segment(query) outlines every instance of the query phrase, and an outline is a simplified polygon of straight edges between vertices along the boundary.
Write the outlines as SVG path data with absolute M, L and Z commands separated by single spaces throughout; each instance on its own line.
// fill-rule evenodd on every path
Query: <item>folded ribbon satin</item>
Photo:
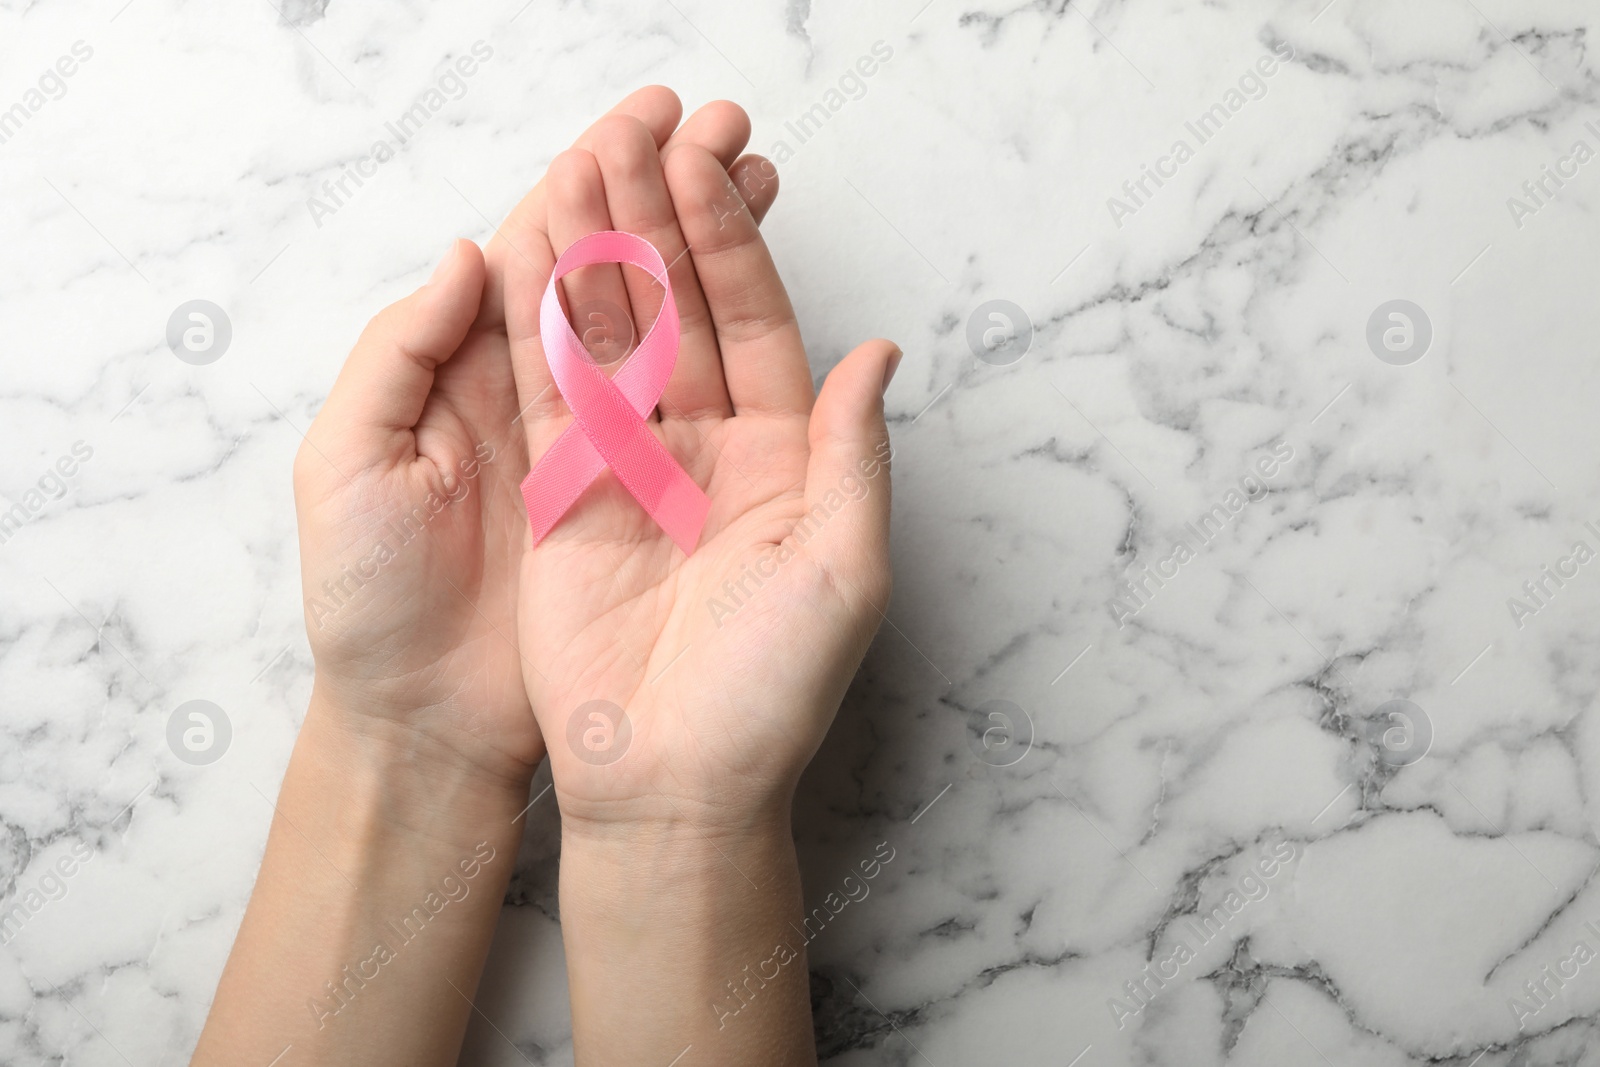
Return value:
M 645 420 L 659 401 L 676 362 L 681 327 L 666 266 L 659 252 L 643 238 L 622 232 L 600 231 L 578 240 L 559 257 L 543 296 L 540 313 L 541 342 L 556 386 L 576 418 L 532 469 L 521 486 L 536 546 L 607 466 L 640 504 L 687 555 L 695 549 L 710 506 L 709 499 L 655 437 Z M 556 284 L 562 276 L 585 265 L 613 262 L 631 264 L 649 272 L 664 289 L 661 312 L 639 346 L 614 377 L 608 378 L 587 352 L 561 309 Z

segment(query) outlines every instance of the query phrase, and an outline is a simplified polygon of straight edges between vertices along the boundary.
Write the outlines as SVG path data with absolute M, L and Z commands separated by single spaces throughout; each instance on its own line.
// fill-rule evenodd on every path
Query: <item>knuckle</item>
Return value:
M 553 192 L 571 189 L 586 181 L 597 168 L 595 156 L 585 149 L 574 147 L 563 150 L 555 155 L 548 166 L 546 174 Z
M 625 176 L 635 176 L 646 172 L 658 153 L 653 136 L 640 120 L 631 116 L 618 115 L 603 120 L 597 146 L 597 152 L 604 170 Z
M 383 308 L 374 315 L 363 328 L 356 343 L 362 346 L 384 345 L 402 329 L 409 316 L 409 304 L 412 298 L 408 297 Z

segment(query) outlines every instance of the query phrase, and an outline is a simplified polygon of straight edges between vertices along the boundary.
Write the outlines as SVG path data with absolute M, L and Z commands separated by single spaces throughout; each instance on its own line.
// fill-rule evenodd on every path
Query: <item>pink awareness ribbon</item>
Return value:
M 707 496 L 659 442 L 645 421 L 660 399 L 677 360 L 681 325 L 662 255 L 646 240 L 628 233 L 603 230 L 578 240 L 558 258 L 541 302 L 540 323 L 542 346 L 556 386 L 576 418 L 526 476 L 521 488 L 532 530 L 533 544 L 537 546 L 607 466 L 653 519 L 687 555 L 695 549 L 711 504 Z M 608 378 L 588 353 L 561 309 L 556 282 L 574 269 L 598 263 L 627 263 L 647 270 L 664 289 L 661 310 L 647 335 L 614 377 Z

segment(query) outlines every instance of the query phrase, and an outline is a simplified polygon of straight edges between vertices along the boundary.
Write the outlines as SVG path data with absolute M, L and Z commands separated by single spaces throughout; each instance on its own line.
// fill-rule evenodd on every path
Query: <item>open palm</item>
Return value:
M 690 143 L 657 155 L 643 127 L 618 118 L 594 153 L 575 149 L 555 159 L 548 175 L 549 241 L 506 261 L 505 315 L 531 459 L 536 460 L 573 421 L 551 380 L 538 335 L 538 305 L 559 251 L 595 230 L 621 229 L 651 240 L 668 263 L 683 329 L 678 361 L 651 427 L 713 502 L 699 546 L 687 559 L 612 475 L 605 471 L 542 543 L 522 557 L 518 629 L 529 696 L 549 748 L 564 817 L 584 819 L 735 819 L 755 808 L 781 807 L 818 744 L 879 621 L 887 595 L 888 457 L 880 394 L 899 352 L 889 342 L 869 342 L 844 359 L 816 399 L 793 310 L 751 214 L 714 155 Z M 591 319 L 626 335 L 615 309 L 648 329 L 662 295 L 649 275 L 606 265 L 581 269 L 563 279 L 565 302 L 582 332 Z

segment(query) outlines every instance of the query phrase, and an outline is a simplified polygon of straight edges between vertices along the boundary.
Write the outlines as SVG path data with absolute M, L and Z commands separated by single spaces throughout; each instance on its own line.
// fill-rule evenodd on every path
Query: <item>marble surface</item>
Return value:
M 289 486 L 290 459 L 349 342 L 372 311 L 417 284 L 452 234 L 480 239 L 587 119 L 639 84 L 665 81 L 693 104 L 728 95 L 753 112 L 756 148 L 779 156 L 785 192 L 765 227 L 801 314 L 818 376 L 865 336 L 894 336 L 909 353 L 892 389 L 896 593 L 889 619 L 803 788 L 795 820 L 814 906 L 886 842 L 894 857 L 811 945 L 820 1050 L 829 1065 L 1600 1064 L 1600 870 L 1599 561 L 1596 254 L 1600 239 L 1600 89 L 1588 45 L 1600 8 L 1577 0 L 1298 0 L 1292 2 L 695 0 L 363 5 L 326 0 L 229 5 L 152 0 L 0 0 L 0 488 L 13 519 L 0 553 L 0 910 L 25 911 L 0 953 L 0 1061 L 17 1064 L 175 1064 L 190 1051 L 244 905 L 309 684 Z M 555 812 L 536 803 L 463 1063 L 570 1063 L 554 886 Z M 330 213 L 312 200 L 479 41 L 492 53 L 378 175 Z M 233 339 L 209 366 L 178 361 L 164 339 L 169 315 L 195 298 L 225 309 Z M 212 701 L 232 726 L 222 759 L 191 766 L 168 745 L 168 717 L 187 700 Z M 878 41 L 892 53 L 869 80 L 851 73 Z

